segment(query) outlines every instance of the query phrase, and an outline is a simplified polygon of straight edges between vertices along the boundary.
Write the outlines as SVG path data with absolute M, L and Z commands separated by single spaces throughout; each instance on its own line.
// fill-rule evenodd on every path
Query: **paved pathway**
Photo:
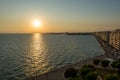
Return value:
M 45 74 L 40 75 L 26 79 L 27 80 L 65 80 L 63 74 L 62 70 L 58 69 L 51 71 Z

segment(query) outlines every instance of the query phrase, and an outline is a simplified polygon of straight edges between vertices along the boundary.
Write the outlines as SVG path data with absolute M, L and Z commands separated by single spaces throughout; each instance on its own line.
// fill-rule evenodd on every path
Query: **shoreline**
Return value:
M 93 58 L 99 57 L 103 55 L 96 56 L 92 58 L 87 58 L 87 59 L 72 64 L 65 65 L 57 68 L 51 69 L 50 71 L 41 74 L 43 74 L 35 75 L 35 76 L 31 76 L 31 77 L 25 79 L 25 80 L 37 80 L 37 79 L 40 79 L 40 80 L 51 80 L 51 79 L 46 79 L 47 76 L 50 74 L 54 74 L 54 72 L 56 72 L 57 71 L 57 73 L 59 73 L 59 70 L 63 74 L 64 71 L 68 68 L 70 67 L 75 67 L 75 68 L 78 68 L 79 67 L 79 68 L 82 67 L 82 65 L 84 65 L 87 62 L 88 63 L 90 62 L 91 63 L 91 61 Z M 65 79 L 60 79 L 60 80 L 65 80 Z M 57 80 L 59 80 L 58 78 Z M 64 75 L 63 75 L 64 76 Z M 63 77 L 64 78 L 64 77 Z
M 116 59 L 116 54 L 118 54 L 118 52 L 117 52 L 109 46 L 108 48 L 108 45 L 100 40 L 97 39 L 97 40 L 101 47 L 105 52 L 100 55 L 90 58 L 88 58 L 84 60 L 77 62 L 76 63 L 63 66 L 59 67 L 60 68 L 56 68 L 52 70 L 51 70 L 48 72 L 34 76 L 32 76 L 28 78 L 24 79 L 27 80 L 65 80 L 64 76 L 64 72 L 67 68 L 72 67 L 77 68 L 75 69 L 80 69 L 83 65 L 88 64 L 93 64 L 93 60 L 96 59 L 105 60 L 103 59 L 110 58 L 114 60 Z

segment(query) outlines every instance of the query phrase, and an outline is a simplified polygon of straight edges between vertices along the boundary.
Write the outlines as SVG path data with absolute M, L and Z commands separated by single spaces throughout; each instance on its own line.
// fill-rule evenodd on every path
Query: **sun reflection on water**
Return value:
M 43 39 L 43 36 L 41 34 L 37 33 L 36 33 L 32 35 L 32 39 L 30 47 L 30 53 L 29 51 L 28 56 L 29 60 L 28 58 L 27 60 L 29 67 L 28 66 L 26 70 L 28 71 L 26 71 L 28 74 L 28 76 L 33 75 L 35 75 L 45 71 L 44 66 L 48 65 L 46 58 L 46 53 L 44 52 L 45 50 L 44 51 L 45 47 L 45 43 Z
M 36 34 L 33 34 L 32 41 L 33 39 L 33 46 L 32 44 L 33 49 L 35 49 L 37 51 L 42 50 L 40 49 L 41 47 L 40 48 L 42 41 L 42 35 L 38 33 L 34 33 Z M 37 52 L 36 51 L 36 53 L 37 53 Z

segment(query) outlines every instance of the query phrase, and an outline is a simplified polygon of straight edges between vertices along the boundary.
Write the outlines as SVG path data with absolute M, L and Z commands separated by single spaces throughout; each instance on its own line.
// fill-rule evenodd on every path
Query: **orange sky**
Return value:
M 113 30 L 119 28 L 120 24 L 120 8 L 119 10 L 120 4 L 120 0 L 109 0 L 109 3 L 108 0 L 100 1 L 102 0 L 74 0 L 76 1 L 70 0 L 48 0 L 42 1 L 44 0 L 18 0 L 1 0 L 0 3 L 0 33 L 25 33 L 44 32 L 89 32 L 109 30 Z M 32 25 L 34 19 L 40 19 L 42 23 L 42 25 L 40 28 L 36 28 Z

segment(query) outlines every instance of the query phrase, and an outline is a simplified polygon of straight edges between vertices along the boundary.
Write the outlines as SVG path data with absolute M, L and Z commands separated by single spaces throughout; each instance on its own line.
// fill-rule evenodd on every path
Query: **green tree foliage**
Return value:
M 111 65 L 113 68 L 117 68 L 117 65 L 115 64 L 120 63 L 120 61 L 115 61 L 111 63 Z
M 118 72 L 119 76 L 120 75 L 120 61 L 114 61 L 114 63 L 113 61 L 111 65 L 114 69 L 115 68 L 119 69 Z
M 95 70 L 94 66 L 89 64 L 90 65 L 86 65 L 82 66 L 81 70 L 80 68 L 80 73 L 83 79 L 85 79 L 85 77 L 88 73 L 92 72 L 96 71 Z
M 103 60 L 101 63 L 101 64 L 104 68 L 109 66 L 110 61 L 108 60 Z
M 116 63 L 116 68 L 120 70 L 120 63 Z
M 117 74 L 110 74 L 112 75 L 107 75 L 105 80 L 118 80 L 118 78 L 119 78 Z
M 92 64 L 99 65 L 100 61 L 99 59 L 94 59 L 93 62 L 94 63 Z
M 64 74 L 65 78 L 69 78 L 76 77 L 78 72 L 78 70 L 73 68 L 69 68 L 65 70 Z
M 90 68 L 86 68 L 84 67 L 80 69 L 80 73 L 83 77 L 90 72 L 93 72 L 94 70 Z
M 89 73 L 85 76 L 85 80 L 97 80 L 97 78 L 98 74 L 95 72 L 91 72 Z

